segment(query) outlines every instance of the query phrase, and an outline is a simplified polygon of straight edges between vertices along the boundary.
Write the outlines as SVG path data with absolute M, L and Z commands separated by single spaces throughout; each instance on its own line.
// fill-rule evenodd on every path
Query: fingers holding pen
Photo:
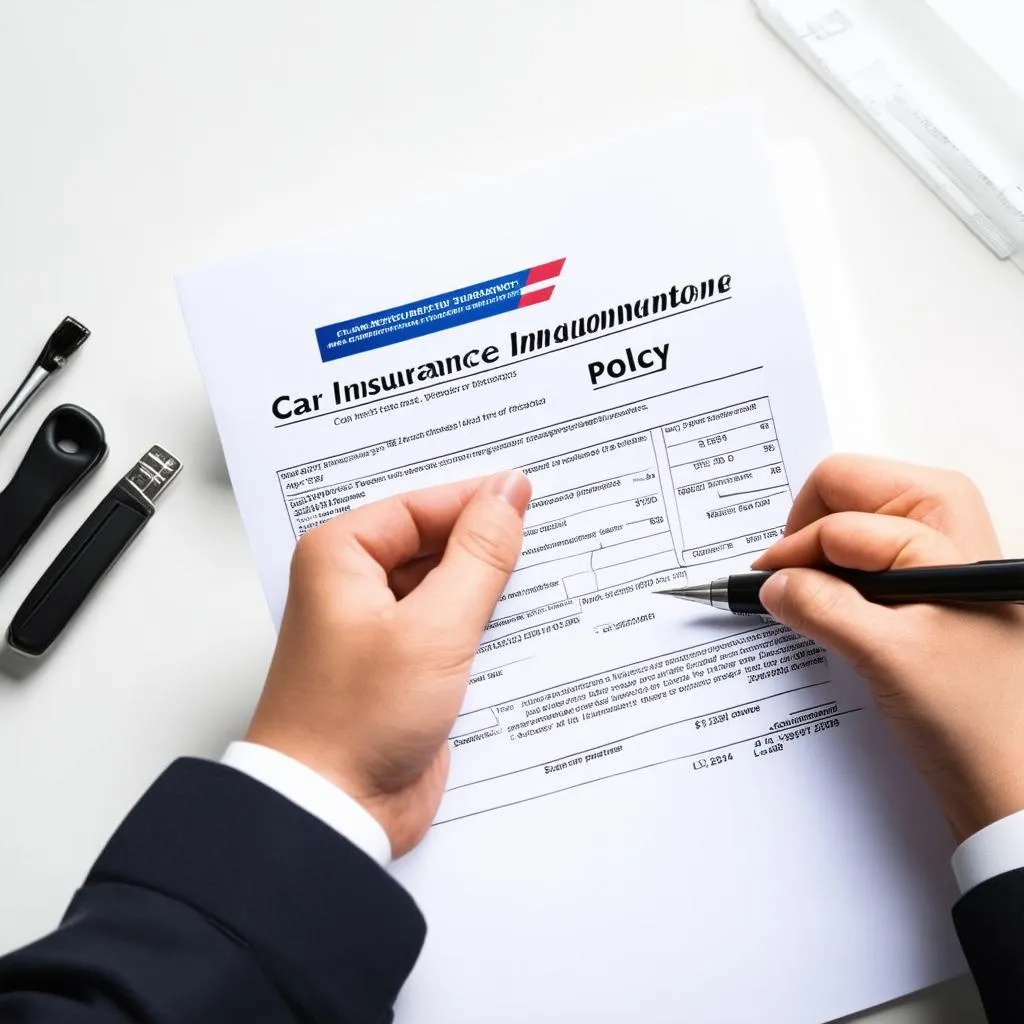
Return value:
M 948 536 L 922 523 L 913 520 L 864 512 L 838 512 L 827 515 L 784 537 L 761 555 L 751 566 L 756 570 L 774 570 L 797 566 L 819 566 L 827 564 L 869 571 L 880 571 L 918 566 L 956 564 L 970 560 L 963 550 Z
M 786 536 L 796 533 L 817 520 L 838 512 L 863 512 L 918 522 L 952 539 L 963 551 L 960 561 L 999 557 L 999 545 L 983 499 L 971 480 L 960 473 L 860 455 L 837 454 L 825 459 L 813 472 L 795 499 L 786 527 Z
M 966 561 L 963 552 L 949 537 L 922 523 L 913 520 L 863 512 L 839 512 L 826 515 L 780 540 L 753 564 L 753 569 L 778 570 L 763 586 L 759 595 L 766 609 L 778 620 L 843 655 L 867 675 L 879 664 L 895 662 L 897 650 L 906 637 L 906 616 L 897 611 L 870 603 L 850 585 L 813 567 L 828 564 L 872 572 L 929 565 L 954 564 Z

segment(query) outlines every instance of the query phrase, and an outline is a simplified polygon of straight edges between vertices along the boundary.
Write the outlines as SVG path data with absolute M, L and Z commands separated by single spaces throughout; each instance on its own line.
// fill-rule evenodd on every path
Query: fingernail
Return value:
M 530 500 L 532 489 L 530 482 L 526 476 L 519 470 L 511 470 L 492 476 L 487 485 L 489 492 L 500 498 L 514 508 L 520 516 L 524 515 Z
M 760 602 L 772 616 L 777 618 L 783 602 L 786 589 L 790 582 L 791 574 L 785 571 L 781 571 L 773 574 L 762 586 L 759 593 Z

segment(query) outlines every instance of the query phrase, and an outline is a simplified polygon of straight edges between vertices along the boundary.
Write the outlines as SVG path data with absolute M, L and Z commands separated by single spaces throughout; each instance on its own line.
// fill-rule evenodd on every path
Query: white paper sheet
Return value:
M 742 568 L 780 532 L 796 488 L 828 447 L 825 417 L 800 302 L 772 196 L 770 165 L 748 110 L 730 109 L 366 223 L 348 235 L 251 258 L 179 281 L 181 297 L 271 608 L 280 617 L 294 538 L 332 513 L 397 491 L 518 465 L 534 480 L 523 557 L 488 628 L 453 738 L 452 779 L 432 835 L 397 868 L 432 924 L 427 948 L 399 1006 L 400 1021 L 822 1021 L 947 977 L 961 967 L 949 922 L 949 845 L 938 816 L 881 729 L 859 681 L 809 643 L 762 619 L 733 619 L 651 595 L 659 584 L 705 580 Z

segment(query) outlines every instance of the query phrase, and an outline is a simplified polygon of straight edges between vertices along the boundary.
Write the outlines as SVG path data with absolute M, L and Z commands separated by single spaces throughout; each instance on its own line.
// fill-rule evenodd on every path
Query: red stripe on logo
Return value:
M 553 285 L 535 291 L 522 294 L 519 301 L 518 308 L 521 308 L 549 300 L 554 290 Z
M 559 276 L 566 259 L 562 258 L 531 269 L 526 279 L 525 286 L 529 286 L 533 284 L 554 278 Z

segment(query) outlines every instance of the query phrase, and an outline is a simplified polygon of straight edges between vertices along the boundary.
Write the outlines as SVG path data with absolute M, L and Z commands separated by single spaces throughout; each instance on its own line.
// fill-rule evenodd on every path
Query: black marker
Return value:
M 89 329 L 71 317 L 65 317 L 52 333 L 22 384 L 0 412 L 0 435 L 7 428 L 36 392 L 52 375 L 63 367 L 70 356 L 83 344 L 90 334 Z
M 819 569 L 849 583 L 870 602 L 886 605 L 925 603 L 1007 603 L 1024 602 L 1024 560 L 995 560 L 959 565 L 937 566 L 870 572 L 826 566 Z M 761 588 L 773 573 L 762 571 L 734 575 L 707 583 L 654 592 L 737 614 L 767 614 L 759 598 Z
M 180 470 L 181 463 L 160 446 L 153 446 L 101 502 L 60 553 L 27 597 L 15 615 L 8 632 L 8 645 L 25 654 L 41 656 L 60 634 L 94 588 L 144 527 L 155 512 L 154 502 Z

